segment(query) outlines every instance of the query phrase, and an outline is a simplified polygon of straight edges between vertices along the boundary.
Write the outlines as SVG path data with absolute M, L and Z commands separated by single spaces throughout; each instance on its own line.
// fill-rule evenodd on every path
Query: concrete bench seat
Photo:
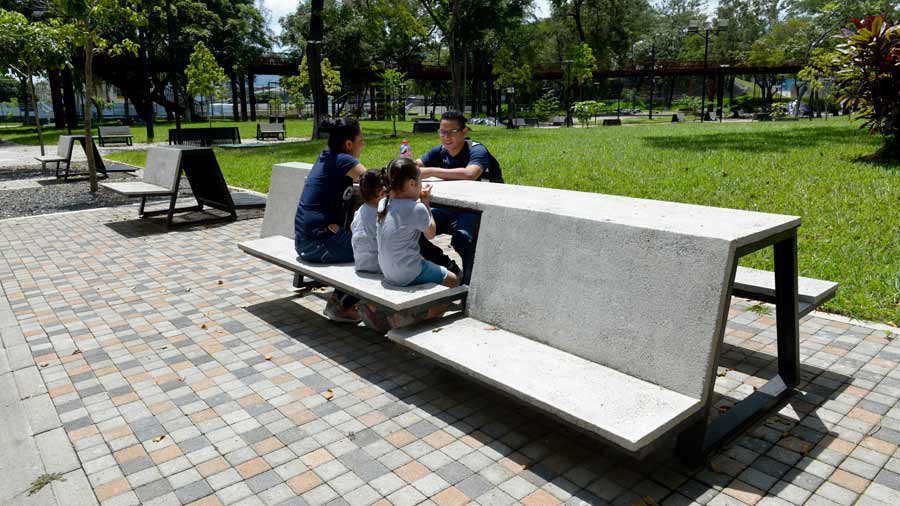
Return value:
M 775 277 L 774 272 L 738 266 L 733 286 L 734 295 L 756 300 L 774 303 L 776 294 L 775 289 Z M 839 284 L 831 281 L 802 277 L 798 277 L 798 297 L 800 310 L 799 315 L 804 316 L 835 296 Z
M 396 311 L 406 310 L 439 301 L 460 298 L 466 294 L 467 287 L 463 286 L 451 288 L 431 283 L 407 287 L 388 285 L 380 274 L 371 273 L 356 273 L 353 263 L 341 264 L 319 264 L 304 262 L 299 259 L 294 246 L 294 240 L 283 236 L 271 236 L 263 238 L 242 242 L 237 245 L 241 251 L 294 272 L 307 276 L 339 289 Z
M 702 408 L 699 400 L 625 374 L 613 369 L 472 318 L 458 318 L 450 321 L 425 322 L 419 325 L 391 330 L 387 335 L 390 339 L 519 399 L 544 410 L 633 452 L 639 452 L 663 433 L 682 422 Z
M 271 123 L 265 124 L 257 123 L 257 130 L 256 137 L 259 141 L 265 138 L 274 138 L 278 140 L 284 140 L 285 138 L 286 132 L 284 123 Z
M 121 182 L 119 183 L 102 183 L 101 186 L 123 196 L 130 197 L 153 196 L 170 196 L 174 191 L 170 188 L 146 182 Z
M 129 126 L 98 126 L 98 140 L 101 147 L 111 142 L 119 142 L 131 146 L 133 137 Z

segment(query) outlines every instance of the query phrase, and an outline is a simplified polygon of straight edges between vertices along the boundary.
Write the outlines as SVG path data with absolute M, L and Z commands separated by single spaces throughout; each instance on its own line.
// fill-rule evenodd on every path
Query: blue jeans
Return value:
M 314 263 L 332 264 L 339 263 L 349 263 L 354 261 L 350 232 L 342 228 L 337 234 L 333 234 L 323 239 L 308 239 L 298 234 L 295 238 L 295 248 L 300 258 L 304 261 Z M 345 309 L 351 307 L 360 300 L 336 289 L 335 295 Z
M 451 235 L 451 245 L 463 260 L 463 271 L 467 276 L 471 271 L 474 249 L 474 233 L 477 217 L 475 213 L 446 208 L 436 207 L 431 210 L 436 226 L 436 235 L 447 234 Z M 444 267 L 449 266 L 451 259 L 447 256 L 436 246 L 423 237 L 420 241 L 420 249 L 424 258 Z

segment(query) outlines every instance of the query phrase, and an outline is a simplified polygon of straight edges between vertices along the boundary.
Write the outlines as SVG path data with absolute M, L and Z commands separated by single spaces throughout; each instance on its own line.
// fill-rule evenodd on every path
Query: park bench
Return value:
M 152 147 L 148 150 L 142 181 L 136 182 L 102 183 L 101 186 L 116 193 L 133 198 L 142 198 L 137 215 L 142 218 L 165 214 L 167 228 L 174 225 L 174 212 L 201 211 L 206 206 L 226 212 L 227 216 L 184 222 L 178 224 L 194 224 L 211 221 L 228 220 L 233 221 L 237 219 L 236 209 L 265 206 L 265 199 L 245 192 L 231 192 L 227 186 L 212 149 L 199 147 L 170 146 L 172 147 Z M 176 208 L 182 173 L 188 180 L 196 205 Z M 169 197 L 169 208 L 151 211 L 145 209 L 148 198 Z
M 101 147 L 103 147 L 110 142 L 124 142 L 126 145 L 131 146 L 133 137 L 130 128 L 127 126 L 98 126 L 98 140 Z
M 168 129 L 168 145 L 191 145 L 207 147 L 216 144 L 224 143 L 237 144 L 241 143 L 240 133 L 237 127 L 206 127 L 202 128 L 192 128 L 172 129 Z
M 603 119 L 602 125 L 605 126 L 621 126 L 622 122 L 620 118 L 605 118 L 607 119 Z
M 514 118 L 513 121 L 513 127 L 516 128 L 523 128 L 527 126 L 525 119 L 521 118 Z
M 305 262 L 299 259 L 294 246 L 294 218 L 306 176 L 313 166 L 303 163 L 294 162 L 274 165 L 271 177 L 268 202 L 259 239 L 245 241 L 238 244 L 239 249 L 250 255 L 274 264 L 294 273 L 294 286 L 298 288 L 315 284 L 332 286 L 393 311 L 404 311 L 453 300 L 463 299 L 468 291 L 465 286 L 450 288 L 430 283 L 409 287 L 399 287 L 386 284 L 381 274 L 357 273 L 353 263 L 341 264 L 318 264 Z M 306 276 L 314 281 L 305 281 Z
M 676 123 L 685 121 L 685 117 L 683 113 L 673 113 L 671 122 Z
M 718 118 L 716 112 L 711 111 L 704 113 L 704 121 L 718 121 Z
M 438 132 L 440 126 L 440 122 L 436 120 L 426 119 L 415 119 L 413 126 L 413 133 L 431 133 Z
M 284 123 L 273 123 L 263 124 L 257 123 L 257 129 L 256 136 L 257 140 L 262 140 L 266 138 L 274 138 L 278 140 L 285 140 L 286 131 Z
M 550 119 L 551 126 L 561 126 L 565 125 L 566 121 L 566 120 L 565 116 L 555 116 Z
M 42 164 L 42 170 L 46 168 L 47 163 L 56 163 L 55 177 L 66 180 L 73 175 L 81 175 L 70 173 L 71 159 L 75 142 L 78 141 L 82 147 L 83 151 L 87 154 L 85 138 L 85 135 L 61 135 L 58 140 L 57 151 L 57 155 L 48 155 L 35 157 Z M 137 168 L 124 164 L 114 163 L 109 167 L 104 163 L 95 143 L 92 143 L 95 165 L 98 174 L 106 178 L 110 172 L 135 172 Z M 63 161 L 65 162 L 64 173 L 60 173 Z
M 632 456 L 643 457 L 677 433 L 679 455 L 693 462 L 725 442 L 791 393 L 799 374 L 799 317 L 834 295 L 836 284 L 797 277 L 796 240 L 800 219 L 796 217 L 551 189 L 461 181 L 444 181 L 434 184 L 432 205 L 464 208 L 479 214 L 474 264 L 465 294 L 464 314 L 390 330 L 390 339 L 618 446 Z M 424 287 L 427 298 L 409 301 L 410 294 L 354 274 L 348 263 L 339 274 L 328 272 L 342 267 L 298 263 L 291 238 L 294 213 L 308 164 L 276 164 L 260 239 L 240 243 L 240 250 L 295 272 L 294 285 L 299 287 L 305 275 L 393 309 L 444 300 L 456 295 L 444 287 Z M 779 370 L 775 378 L 713 422 L 707 421 L 732 293 L 771 300 L 776 304 Z M 737 268 L 738 258 L 774 244 L 775 273 Z

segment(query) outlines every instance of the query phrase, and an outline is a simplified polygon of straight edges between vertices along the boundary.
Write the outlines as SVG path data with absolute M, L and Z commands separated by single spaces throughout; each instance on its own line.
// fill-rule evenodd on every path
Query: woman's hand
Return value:
M 327 227 L 329 231 L 331 231 L 333 234 L 337 234 L 340 228 L 337 224 L 329 224 Z

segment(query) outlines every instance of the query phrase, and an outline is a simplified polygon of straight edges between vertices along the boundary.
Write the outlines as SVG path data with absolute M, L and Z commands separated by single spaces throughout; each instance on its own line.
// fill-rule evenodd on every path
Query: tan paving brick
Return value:
M 434 502 L 440 506 L 460 506 L 469 502 L 469 498 L 465 494 L 455 487 L 452 486 L 445 489 L 431 498 Z M 549 505 L 559 503 L 543 503 Z
M 862 493 L 869 485 L 870 481 L 841 469 L 837 469 L 827 480 L 840 486 L 858 493 Z
M 128 482 L 125 478 L 120 478 L 98 486 L 94 490 L 97 497 L 101 502 L 111 498 L 122 494 L 131 490 L 131 488 Z
M 295 494 L 300 495 L 316 487 L 322 483 L 322 480 L 312 471 L 307 471 L 290 479 L 286 482 L 287 484 Z
M 241 464 L 235 467 L 243 478 L 247 479 L 269 470 L 271 467 L 264 459 L 257 457 Z

